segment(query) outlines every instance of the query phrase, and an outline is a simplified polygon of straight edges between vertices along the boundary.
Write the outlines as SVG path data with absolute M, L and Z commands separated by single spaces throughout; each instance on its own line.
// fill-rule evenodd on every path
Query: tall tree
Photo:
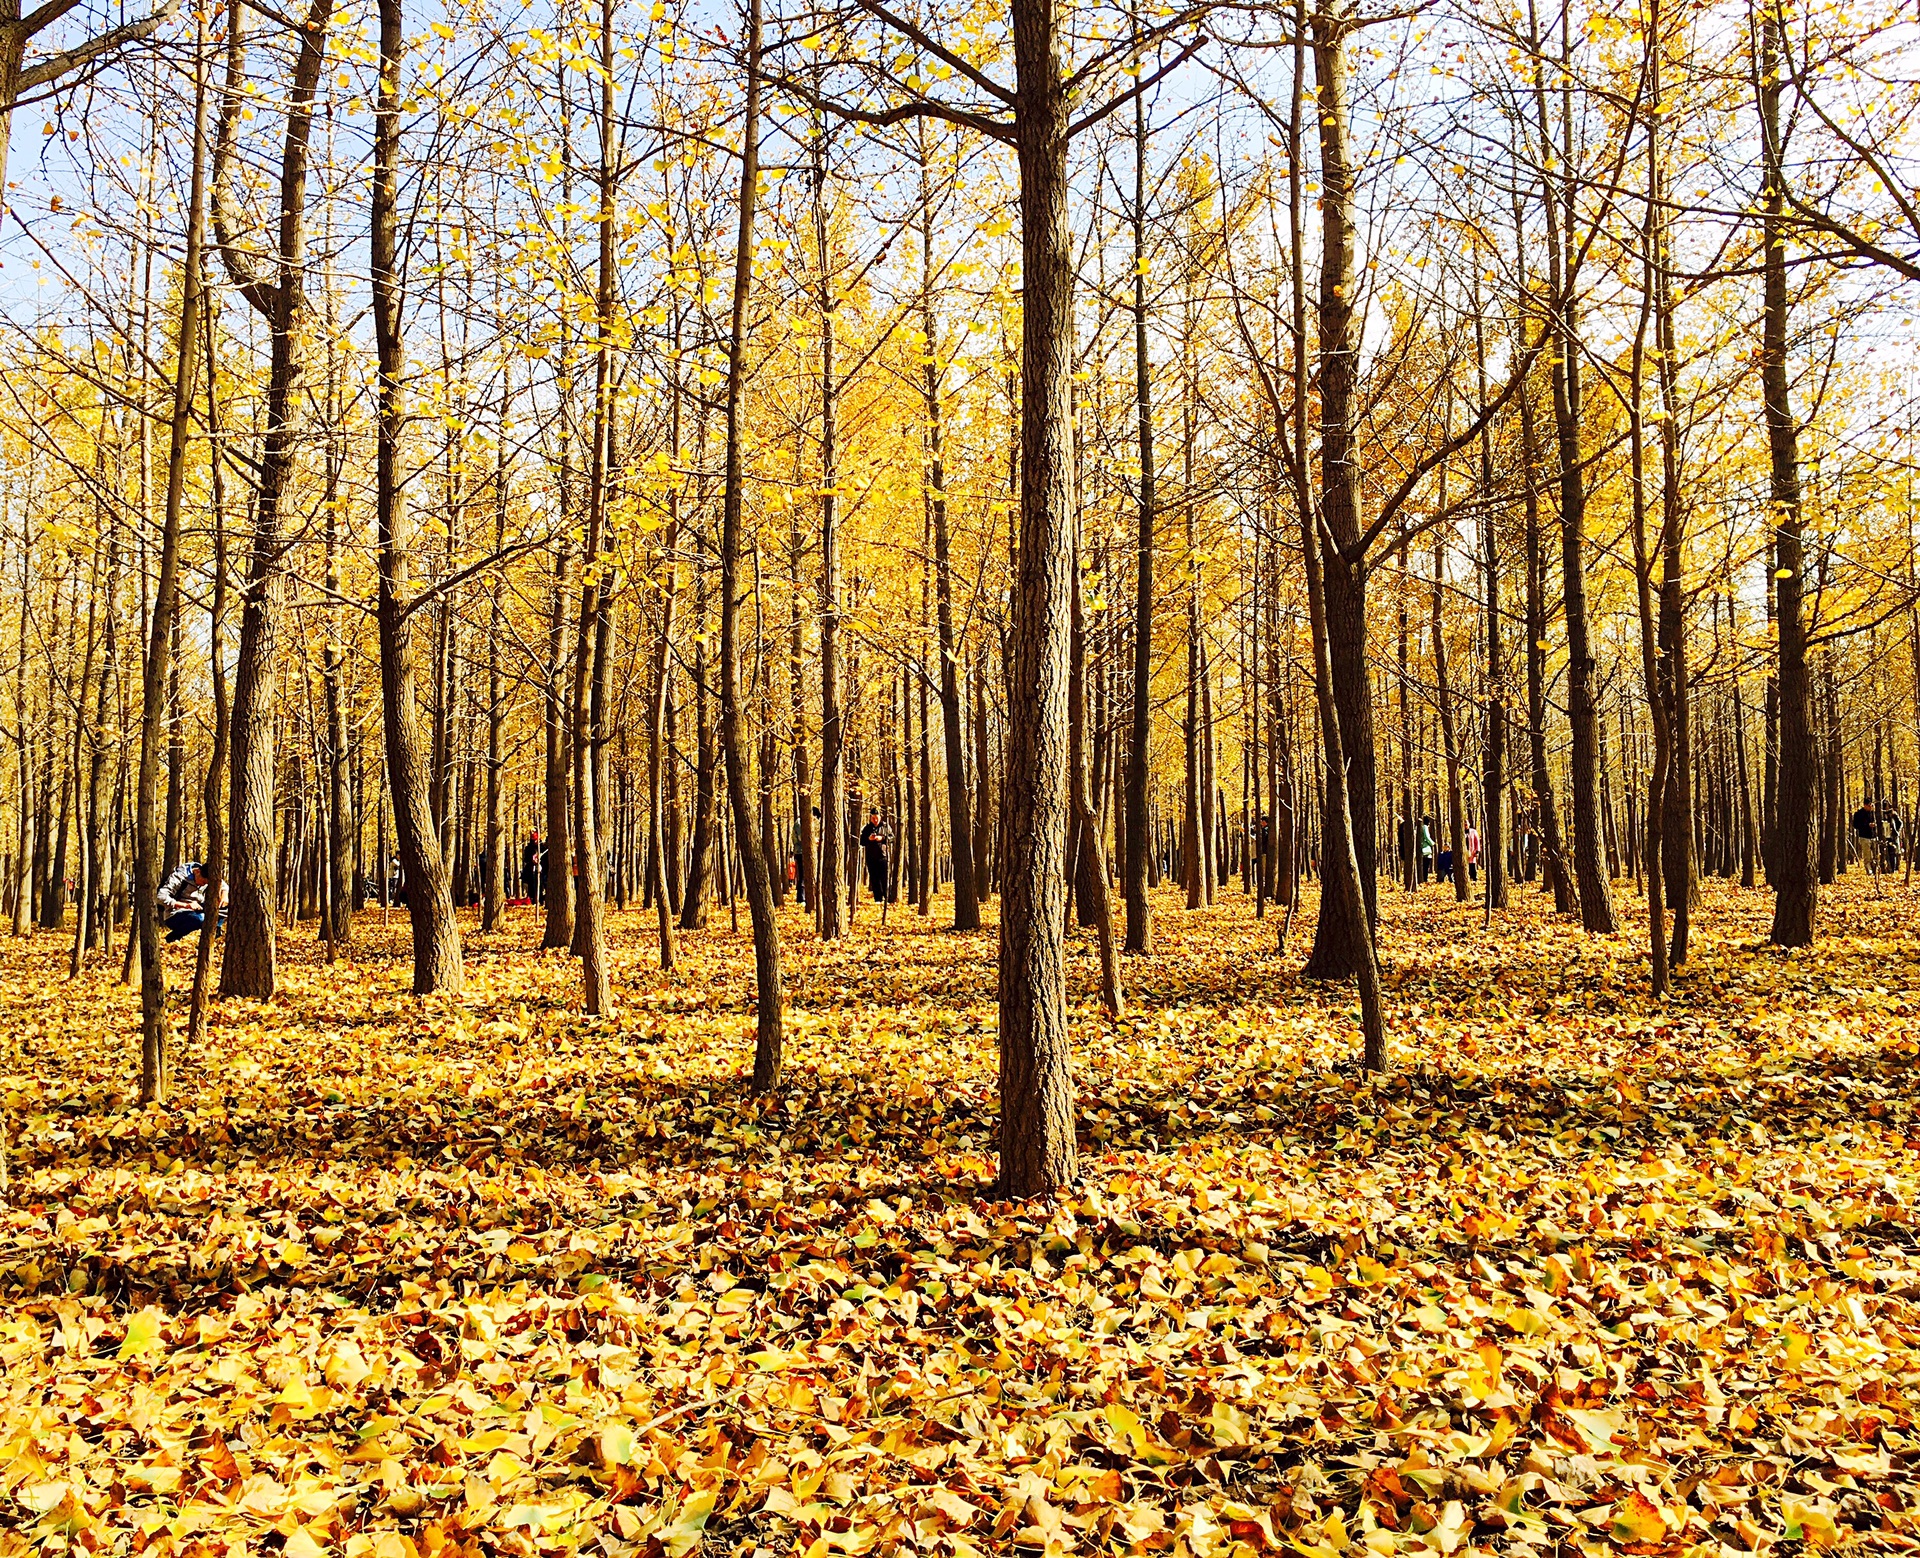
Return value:
M 1788 369 L 1789 313 L 1782 130 L 1780 116 L 1784 24 L 1777 0 L 1761 0 L 1756 86 L 1764 181 L 1762 213 L 1763 302 L 1761 367 L 1769 452 L 1778 701 L 1778 790 L 1775 826 L 1775 905 L 1770 934 L 1773 943 L 1789 947 L 1810 945 L 1815 936 L 1819 885 L 1815 817 L 1817 755 L 1813 735 L 1804 602 L 1805 551 L 1797 425 L 1792 410 Z
M 201 324 L 207 127 L 207 76 L 205 18 L 197 24 L 194 55 L 194 123 L 180 317 L 168 446 L 167 482 L 159 564 L 143 677 L 141 740 L 136 804 L 134 909 L 141 970 L 142 1052 L 140 1094 L 142 1103 L 165 1103 L 171 1091 L 171 1023 L 167 1007 L 167 982 L 157 897 L 163 866 L 158 814 L 158 771 L 168 706 L 167 690 L 174 682 L 180 608 L 180 539 Z M 206 911 L 218 923 L 218 901 L 209 897 Z
M 420 739 L 411 623 L 417 604 L 411 582 L 413 526 L 403 479 L 407 419 L 403 319 L 404 283 L 399 254 L 399 160 L 405 47 L 403 0 L 379 0 L 379 46 L 369 249 L 377 364 L 376 387 L 377 437 L 376 469 L 377 601 L 384 736 L 397 846 L 407 890 L 413 955 L 412 988 L 416 994 L 458 994 L 465 984 L 462 951 L 451 888 L 431 810 L 426 752 Z
M 223 995 L 268 999 L 276 992 L 275 873 L 275 754 L 273 685 L 286 564 L 285 511 L 295 461 L 297 402 L 307 336 L 306 203 L 315 94 L 325 56 L 334 0 L 311 0 L 298 36 L 287 102 L 279 181 L 276 243 L 265 257 L 245 246 L 230 178 L 245 95 L 242 5 L 234 0 L 229 6 L 226 72 L 213 157 L 211 218 L 225 267 L 236 289 L 266 323 L 272 341 L 266 409 L 233 690 L 229 843 L 231 907 L 219 987 Z
M 720 560 L 720 737 L 736 847 L 744 876 L 755 949 L 756 1051 L 751 1085 L 765 1093 L 779 1082 L 783 1061 L 784 1015 L 780 939 L 767 864 L 755 837 L 741 681 L 739 578 L 743 547 L 745 466 L 744 461 L 748 313 L 753 275 L 754 222 L 760 176 L 759 149 L 763 21 L 761 0 L 748 0 L 745 58 L 746 98 L 741 129 L 741 170 L 726 377 L 726 440 Z

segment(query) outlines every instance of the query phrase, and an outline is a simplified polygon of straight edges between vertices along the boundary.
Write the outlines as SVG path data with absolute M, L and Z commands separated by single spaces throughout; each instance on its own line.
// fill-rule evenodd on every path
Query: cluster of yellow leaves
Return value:
M 1131 964 L 1128 1019 L 1075 1007 L 1084 1181 L 1052 1205 L 992 1202 L 993 932 L 966 938 L 866 908 L 847 943 L 822 948 L 789 910 L 789 1082 L 768 1100 L 747 1095 L 749 946 L 724 927 L 689 938 L 687 971 L 659 975 L 639 914 L 616 919 L 618 1021 L 591 1027 L 573 1014 L 574 965 L 536 952 L 530 915 L 469 944 L 473 989 L 460 1007 L 407 998 L 402 926 L 363 916 L 352 963 L 321 966 L 296 931 L 287 994 L 268 1007 L 225 1007 L 169 1111 L 134 1109 L 135 1003 L 100 972 L 62 986 L 51 939 L 3 948 L 0 1078 L 14 1179 L 0 1227 L 0 1551 L 414 1555 L 562 1552 L 867 1554 L 1105 1551 L 1215 1558 L 1603 1550 L 1719 1558 L 1814 1548 L 1915 1549 L 1917 1327 L 1914 898 L 1849 891 L 1821 948 L 1789 957 L 1757 946 L 1761 898 L 1712 888 L 1676 998 L 1653 1008 L 1632 947 L 1554 923 L 1526 888 L 1492 934 L 1440 892 L 1383 897 L 1394 1074 L 1361 1075 L 1347 993 L 1305 985 L 1239 899 L 1191 916 L 1164 902 L 1155 957 Z

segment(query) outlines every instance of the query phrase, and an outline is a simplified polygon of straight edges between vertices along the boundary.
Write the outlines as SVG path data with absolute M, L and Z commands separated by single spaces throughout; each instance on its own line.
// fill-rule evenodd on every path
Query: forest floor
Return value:
M 1920 895 L 1853 879 L 1824 896 L 1821 946 L 1791 957 L 1762 946 L 1768 897 L 1708 884 L 1689 963 L 1664 1007 L 1648 1001 L 1637 896 L 1616 884 L 1632 936 L 1586 938 L 1522 888 L 1492 935 L 1444 890 L 1382 895 L 1392 1073 L 1364 1076 L 1350 996 L 1300 982 L 1311 903 L 1283 957 L 1239 895 L 1191 916 L 1162 896 L 1155 956 L 1126 965 L 1128 1016 L 1100 1016 L 1086 944 L 1073 962 L 1084 1182 L 1054 1204 L 992 1203 L 993 931 L 962 937 L 865 906 L 848 942 L 823 948 L 789 909 L 787 1081 L 771 1099 L 750 1098 L 749 944 L 721 907 L 674 977 L 653 968 L 648 916 L 615 918 L 616 1022 L 579 1018 L 575 964 L 537 952 L 531 912 L 468 942 L 470 993 L 459 1005 L 407 996 L 403 922 L 362 916 L 351 961 L 326 966 L 305 926 L 284 935 L 285 994 L 218 1009 L 205 1047 L 180 1059 L 174 1107 L 137 1109 L 137 998 L 100 971 L 66 983 L 63 938 L 0 945 L 0 1089 L 13 1184 L 0 1203 L 0 1549 L 378 1555 L 557 1551 L 860 1554 L 1129 1550 L 1230 1558 L 1506 1551 L 1730 1554 L 1920 1550 L 1920 1129 L 1913 1089 L 1920 1016 Z

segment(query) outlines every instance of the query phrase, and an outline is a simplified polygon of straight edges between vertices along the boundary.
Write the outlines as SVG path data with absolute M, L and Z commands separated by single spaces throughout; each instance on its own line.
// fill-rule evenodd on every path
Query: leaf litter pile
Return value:
M 618 1020 L 594 1027 L 575 1014 L 576 965 L 532 952 L 530 916 L 469 944 L 470 995 L 458 1006 L 407 997 L 403 925 L 362 917 L 354 960 L 327 967 L 297 932 L 282 998 L 218 1008 L 205 1048 L 182 1058 L 173 1108 L 136 1108 L 137 1004 L 103 972 L 63 984 L 54 937 L 0 948 L 0 1083 L 12 1177 L 0 1226 L 0 1552 L 453 1554 L 1151 1552 L 1208 1556 L 1616 1551 L 1708 1555 L 1920 1547 L 1916 1060 L 1920 949 L 1912 896 L 1842 885 L 1819 948 L 1790 956 L 1762 947 L 1764 898 L 1712 886 L 1674 1000 L 1654 1008 L 1636 946 L 1558 924 L 1525 889 L 1496 933 L 1439 893 L 1383 899 L 1393 1073 L 1361 1074 L 1351 993 L 1303 983 L 1241 900 L 1191 916 L 1163 902 L 1154 957 L 1127 965 L 1129 1016 L 1100 1016 L 1085 943 L 1072 968 L 1084 1181 L 1055 1203 L 993 1202 L 993 933 L 961 938 L 903 916 L 825 948 L 790 919 L 788 1080 L 772 1098 L 750 1097 L 749 943 L 723 927 L 689 940 L 683 973 L 659 974 L 641 915 L 616 922 Z

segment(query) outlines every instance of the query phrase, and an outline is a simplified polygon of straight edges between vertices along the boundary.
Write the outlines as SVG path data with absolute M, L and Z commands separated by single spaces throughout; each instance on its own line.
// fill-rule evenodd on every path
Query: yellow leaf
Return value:
M 699 1545 L 706 1524 L 716 1501 L 717 1491 L 709 1489 L 692 1493 L 681 1506 L 675 1522 L 657 1533 L 670 1558 L 681 1558 Z
M 117 1355 L 120 1360 L 139 1357 L 160 1349 L 162 1345 L 161 1335 L 164 1317 L 158 1309 L 148 1307 L 130 1317 L 126 1334 Z
M 324 1558 L 326 1547 L 314 1538 L 306 1526 L 296 1527 L 292 1535 L 287 1538 L 282 1550 L 287 1558 Z
M 1667 1529 L 1658 1509 L 1637 1489 L 1613 1506 L 1612 1531 L 1616 1540 L 1625 1543 L 1657 1543 L 1664 1540 Z
M 1105 1413 L 1110 1425 L 1126 1442 L 1128 1446 L 1136 1455 L 1143 1452 L 1149 1442 L 1149 1436 L 1139 1418 L 1129 1409 L 1117 1403 L 1109 1403 L 1105 1408 Z

